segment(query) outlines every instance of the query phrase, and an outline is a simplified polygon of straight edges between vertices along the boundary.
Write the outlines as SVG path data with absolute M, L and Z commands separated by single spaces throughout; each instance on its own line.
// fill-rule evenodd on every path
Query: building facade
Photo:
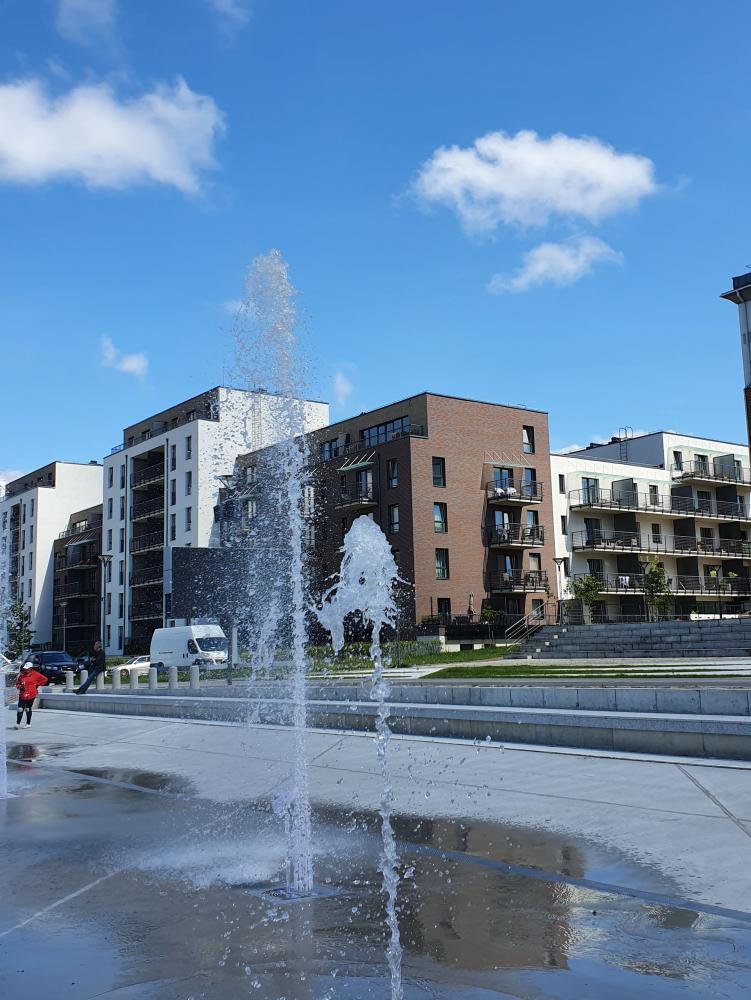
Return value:
M 106 651 L 111 654 L 147 651 L 154 628 L 177 623 L 170 611 L 172 546 L 208 547 L 219 543 L 213 515 L 222 477 L 232 473 L 235 457 L 250 448 L 271 445 L 279 438 L 276 420 L 281 401 L 271 393 L 216 387 L 124 429 L 123 440 L 104 461 L 103 514 L 103 555 L 105 563 L 105 596 L 104 628 Z M 328 404 L 308 400 L 303 404 L 306 430 L 322 426 L 328 422 Z
M 544 603 L 553 579 L 552 509 L 548 487 L 549 463 L 548 420 L 543 412 L 440 395 L 426 392 L 320 429 L 309 435 L 308 545 L 314 585 L 320 592 L 339 565 L 341 541 L 355 518 L 365 515 L 377 522 L 388 539 L 406 586 L 402 621 L 407 626 L 428 619 L 479 618 L 483 605 L 516 619 Z M 237 459 L 232 488 L 224 493 L 217 513 L 223 539 L 236 544 L 254 511 L 253 486 L 258 458 L 252 454 Z
M 751 272 L 732 278 L 732 289 L 722 294 L 722 298 L 735 304 L 738 309 L 740 333 L 741 337 L 741 349 L 744 377 L 744 396 L 747 430 L 747 440 L 751 444 Z
M 85 464 L 56 461 L 6 484 L 5 494 L 0 501 L 0 544 L 2 548 L 2 589 L 10 600 L 22 599 L 31 616 L 31 627 L 34 631 L 33 644 L 35 648 L 51 647 L 53 640 L 54 546 L 59 534 L 67 529 L 72 512 L 101 504 L 102 490 L 102 466 L 95 462 Z
M 53 628 L 52 644 L 55 649 L 64 650 L 76 656 L 90 651 L 95 640 L 101 638 L 101 625 L 102 593 L 101 578 L 102 504 L 76 512 L 71 515 L 67 526 L 54 543 Z
M 601 582 L 601 600 L 594 612 L 604 617 L 643 617 L 645 574 L 653 560 L 664 567 L 674 614 L 733 612 L 747 609 L 751 595 L 751 477 L 747 446 L 666 432 L 659 432 L 593 445 L 579 452 L 550 456 L 556 557 L 560 561 L 558 586 L 563 598 L 572 598 L 572 580 L 592 575 Z

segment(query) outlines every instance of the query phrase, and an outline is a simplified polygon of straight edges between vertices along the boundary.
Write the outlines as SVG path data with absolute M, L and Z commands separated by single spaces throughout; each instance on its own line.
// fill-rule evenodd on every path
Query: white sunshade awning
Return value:
M 369 466 L 375 464 L 376 456 L 376 451 L 354 455 L 346 459 L 339 468 L 340 472 L 350 471 Z

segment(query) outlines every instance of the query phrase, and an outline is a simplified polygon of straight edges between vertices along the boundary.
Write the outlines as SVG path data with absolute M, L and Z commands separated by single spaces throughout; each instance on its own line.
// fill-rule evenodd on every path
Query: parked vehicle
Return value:
M 41 651 L 27 654 L 21 663 L 31 662 L 35 669 L 46 676 L 51 684 L 57 684 L 64 683 L 66 671 L 70 670 L 78 674 L 81 666 L 66 652 L 60 651 Z M 41 662 L 34 662 L 38 657 Z
M 228 641 L 221 628 L 216 625 L 190 625 L 156 629 L 152 635 L 150 651 L 150 663 L 159 670 L 173 666 L 183 669 L 195 664 L 210 669 L 224 668 L 228 659 Z
M 132 658 L 125 663 L 121 664 L 116 667 L 107 668 L 106 674 L 110 675 L 113 669 L 123 670 L 127 670 L 129 675 L 135 672 L 139 676 L 147 676 L 151 665 L 151 661 L 149 655 L 140 655 Z

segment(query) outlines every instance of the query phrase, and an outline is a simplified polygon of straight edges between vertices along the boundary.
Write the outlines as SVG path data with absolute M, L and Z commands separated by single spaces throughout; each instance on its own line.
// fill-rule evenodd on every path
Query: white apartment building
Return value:
M 110 556 L 105 575 L 104 628 L 107 652 L 114 655 L 133 649 L 147 649 L 153 629 L 179 623 L 171 615 L 171 548 L 178 546 L 208 547 L 218 544 L 218 529 L 214 522 L 214 509 L 221 484 L 220 477 L 231 475 L 236 455 L 275 443 L 280 439 L 275 417 L 284 402 L 271 393 L 216 387 L 124 429 L 123 440 L 104 460 L 102 551 L 105 557 Z M 324 426 L 329 422 L 328 403 L 303 401 L 305 431 Z
M 589 574 L 601 580 L 601 605 L 595 610 L 605 618 L 644 614 L 644 574 L 653 558 L 664 566 L 676 614 L 738 610 L 747 608 L 751 592 L 751 478 L 748 446 L 667 432 L 658 432 L 591 445 L 580 452 L 551 455 L 551 480 L 554 520 L 555 555 L 558 562 L 558 590 L 563 599 L 571 598 L 571 579 Z
M 95 462 L 85 464 L 56 461 L 6 484 L 5 494 L 0 500 L 0 575 L 0 591 L 11 601 L 21 596 L 31 616 L 31 626 L 34 631 L 33 645 L 41 647 L 51 644 L 53 635 L 54 542 L 67 527 L 69 518 L 74 511 L 94 506 L 102 501 L 102 466 Z

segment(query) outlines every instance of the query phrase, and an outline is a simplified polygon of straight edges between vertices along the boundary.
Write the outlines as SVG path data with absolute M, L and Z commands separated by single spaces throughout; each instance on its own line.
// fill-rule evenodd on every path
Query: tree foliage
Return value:
M 21 598 L 17 598 L 9 607 L 6 623 L 8 652 L 8 656 L 12 659 L 20 655 L 30 647 L 35 632 L 31 628 L 31 617 Z

